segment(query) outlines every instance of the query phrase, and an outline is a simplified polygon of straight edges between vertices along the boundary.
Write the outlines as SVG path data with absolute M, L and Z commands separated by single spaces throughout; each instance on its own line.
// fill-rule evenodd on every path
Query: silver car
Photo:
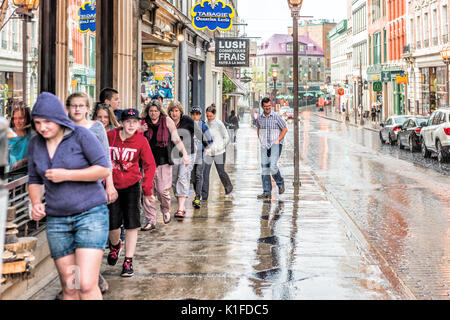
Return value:
M 392 116 L 387 119 L 385 123 L 381 123 L 380 126 L 382 127 L 380 131 L 380 139 L 382 143 L 384 143 L 388 142 L 392 145 L 396 144 L 398 132 L 401 130 L 402 126 L 405 122 L 406 121 L 410 119 L 410 116 L 400 115 L 395 115 L 397 116 Z

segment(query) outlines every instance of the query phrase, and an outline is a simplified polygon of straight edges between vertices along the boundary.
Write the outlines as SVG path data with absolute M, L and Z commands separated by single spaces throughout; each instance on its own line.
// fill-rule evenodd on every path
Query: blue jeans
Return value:
M 47 237 L 52 259 L 58 259 L 73 254 L 76 249 L 95 249 L 104 250 L 108 241 L 109 225 L 109 213 L 106 205 L 102 205 L 93 208 L 83 213 L 67 217 L 55 217 L 47 216 Z
M 262 175 L 262 179 L 263 189 L 265 194 L 271 194 L 272 188 L 271 176 L 273 177 L 277 185 L 280 186 L 284 185 L 284 179 L 281 175 L 280 171 L 277 164 L 282 152 L 282 144 L 274 145 L 269 149 L 261 148 Z

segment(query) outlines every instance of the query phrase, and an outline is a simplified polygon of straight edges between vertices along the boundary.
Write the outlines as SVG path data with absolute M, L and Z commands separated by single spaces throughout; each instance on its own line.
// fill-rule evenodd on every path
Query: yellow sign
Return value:
M 408 76 L 406 75 L 402 76 L 396 76 L 396 83 L 399 84 L 408 84 Z
M 216 0 L 213 4 L 212 0 L 203 0 L 203 1 L 194 5 L 191 10 L 191 14 L 193 18 L 192 23 L 193 27 L 198 30 L 203 30 L 207 28 L 211 31 L 214 31 L 218 29 L 222 31 L 227 31 L 231 29 L 233 22 L 232 20 L 235 16 L 235 12 L 234 8 L 220 0 Z

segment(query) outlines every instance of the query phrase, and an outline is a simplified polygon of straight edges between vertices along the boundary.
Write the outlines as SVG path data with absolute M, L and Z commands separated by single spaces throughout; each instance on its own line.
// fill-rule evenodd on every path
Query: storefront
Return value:
M 152 45 L 154 46 L 144 47 L 142 51 L 142 73 L 141 96 L 145 103 L 154 96 L 158 94 L 163 97 L 165 101 L 173 100 L 175 96 L 175 56 L 177 51 L 175 47 L 160 46 Z
M 432 67 L 428 68 L 420 68 L 421 76 L 422 100 L 422 107 L 420 111 L 421 114 L 426 115 L 430 114 L 437 109 L 437 85 L 438 83 L 436 71 L 437 67 Z

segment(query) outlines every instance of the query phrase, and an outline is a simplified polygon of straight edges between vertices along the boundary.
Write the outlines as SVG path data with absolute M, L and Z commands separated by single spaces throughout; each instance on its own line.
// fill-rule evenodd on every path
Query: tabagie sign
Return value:
M 81 33 L 85 33 L 89 31 L 93 33 L 97 32 L 96 31 L 96 7 L 95 3 L 87 2 L 86 2 L 79 8 L 78 12 L 79 22 L 79 30 Z
M 212 0 L 204 0 L 204 1 L 193 6 L 191 10 L 191 14 L 193 18 L 192 24 L 195 29 L 199 30 L 203 30 L 207 28 L 211 31 L 219 30 L 224 31 L 229 31 L 232 27 L 232 20 L 235 15 L 235 10 L 230 6 L 219 0 L 212 3 Z
M 216 67 L 249 67 L 249 39 L 229 38 L 215 38 L 215 63 Z

